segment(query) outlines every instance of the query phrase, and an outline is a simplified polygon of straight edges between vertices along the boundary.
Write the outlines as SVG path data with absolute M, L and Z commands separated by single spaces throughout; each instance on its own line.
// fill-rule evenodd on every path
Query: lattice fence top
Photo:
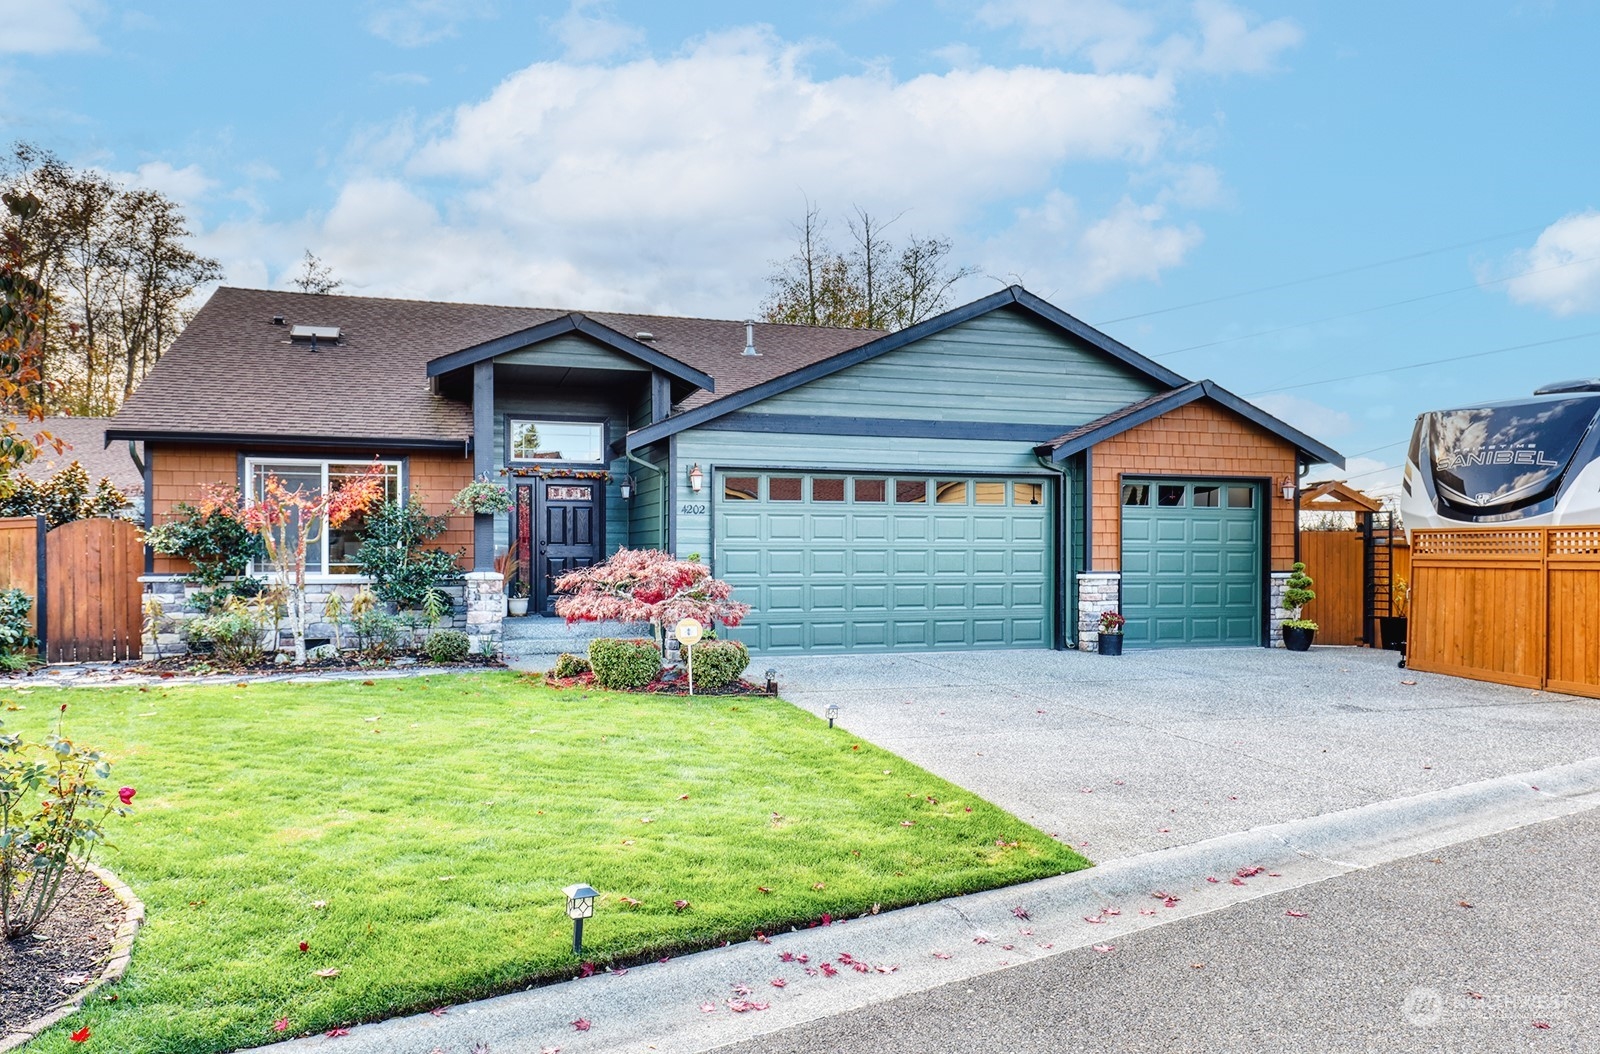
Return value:
M 1457 530 L 1418 530 L 1413 537 L 1413 555 L 1418 556 L 1441 555 L 1483 557 L 1519 558 L 1539 557 L 1543 552 L 1545 530 L 1537 528 L 1505 529 L 1478 529 Z
M 1589 556 L 1600 555 L 1600 526 L 1550 528 L 1549 551 L 1550 556 Z

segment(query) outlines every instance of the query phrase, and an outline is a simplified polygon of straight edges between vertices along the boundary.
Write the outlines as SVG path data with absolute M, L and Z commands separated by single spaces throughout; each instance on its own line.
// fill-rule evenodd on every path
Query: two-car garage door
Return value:
M 716 478 L 715 567 L 754 610 L 735 635 L 759 652 L 878 651 L 973 647 L 1051 647 L 1052 521 L 1045 481 L 1027 479 L 729 471 Z

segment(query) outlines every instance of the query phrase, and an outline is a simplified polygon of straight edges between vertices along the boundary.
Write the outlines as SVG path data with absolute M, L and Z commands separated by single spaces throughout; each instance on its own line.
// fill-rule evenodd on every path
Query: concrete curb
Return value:
M 40 1017 L 24 1024 L 21 1028 L 0 1038 L 0 1054 L 23 1045 L 78 1010 L 89 996 L 106 984 L 119 982 L 129 966 L 133 941 L 145 918 L 145 906 L 128 886 L 110 871 L 92 864 L 88 869 L 124 906 L 124 916 L 115 934 L 107 962 L 97 979 L 85 986 L 71 998 Z
M 1600 806 L 1600 757 L 1247 831 L 1116 861 L 1082 872 L 813 928 L 583 980 L 566 982 L 451 1009 L 445 1016 L 420 1015 L 359 1027 L 336 1041 L 342 1054 L 386 1054 L 436 1049 L 465 1051 L 482 1042 L 497 1054 L 535 1053 L 552 1046 L 570 1052 L 649 1049 L 660 1052 L 701 1052 L 897 997 L 1126 936 L 1130 933 L 1284 892 L 1381 863 Z M 259 1049 L 282 1053 L 319 1049 L 330 1040 L 316 1036 Z M 573 1028 L 579 1018 L 593 1023 L 587 1032 Z M 818 973 L 826 961 L 836 976 Z

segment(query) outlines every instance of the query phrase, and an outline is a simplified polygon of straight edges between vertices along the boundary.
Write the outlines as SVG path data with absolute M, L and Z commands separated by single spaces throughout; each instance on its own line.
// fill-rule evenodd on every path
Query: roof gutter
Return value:
M 133 429 L 108 429 L 105 434 L 107 443 L 118 440 L 179 443 L 290 446 L 328 446 L 346 448 L 375 447 L 392 450 L 426 450 L 457 451 L 462 448 L 462 438 L 430 437 L 411 437 L 341 436 L 208 432 L 149 431 Z

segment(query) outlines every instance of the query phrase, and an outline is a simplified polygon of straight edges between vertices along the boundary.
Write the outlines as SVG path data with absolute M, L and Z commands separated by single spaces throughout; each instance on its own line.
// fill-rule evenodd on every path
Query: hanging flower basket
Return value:
M 505 488 L 486 479 L 477 479 L 462 488 L 454 497 L 452 507 L 458 513 L 492 515 L 507 512 L 511 506 L 510 496 Z

